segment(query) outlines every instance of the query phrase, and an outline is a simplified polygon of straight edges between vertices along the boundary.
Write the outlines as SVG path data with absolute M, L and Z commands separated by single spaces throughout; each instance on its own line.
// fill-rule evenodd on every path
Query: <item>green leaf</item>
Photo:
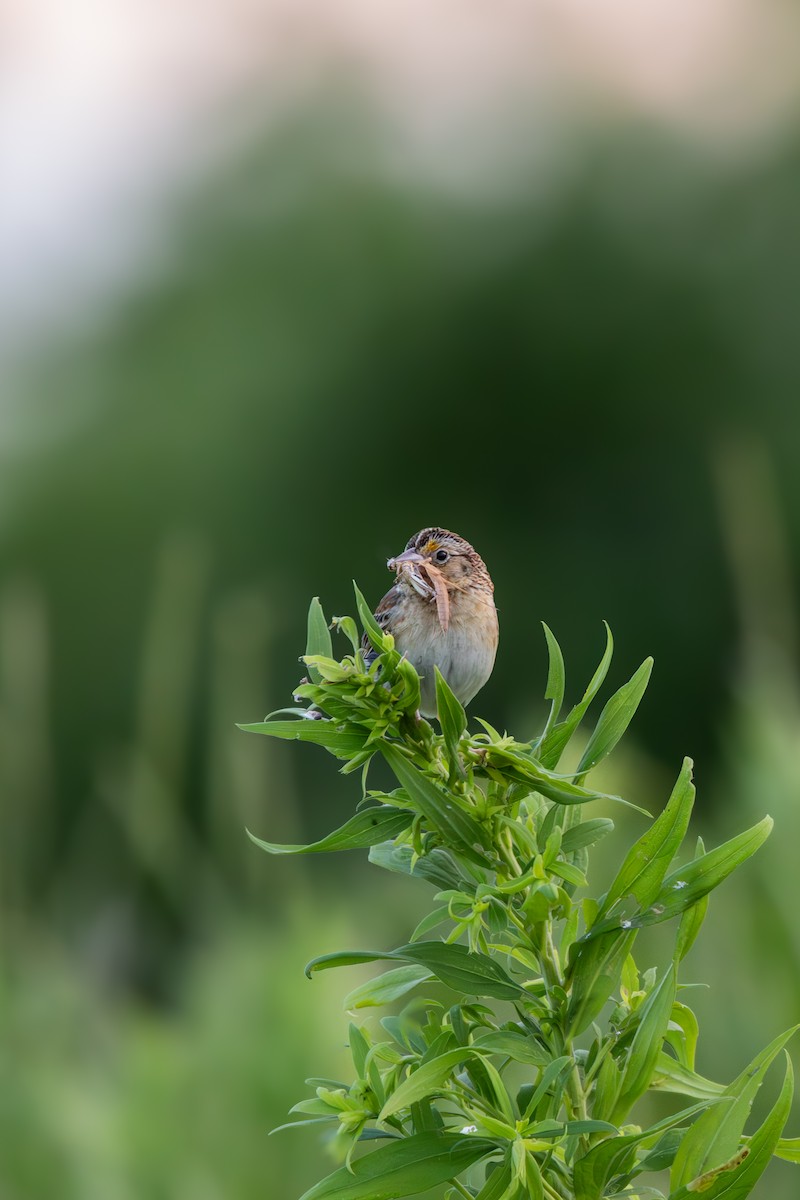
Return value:
M 409 941 L 414 942 L 419 940 L 429 933 L 439 925 L 446 921 L 452 921 L 449 905 L 443 905 L 433 910 L 422 919 L 415 928 Z
M 731 1159 L 738 1150 L 740 1139 L 756 1093 L 770 1065 L 800 1026 L 796 1025 L 772 1041 L 723 1092 L 721 1099 L 730 1098 L 731 1102 L 711 1108 L 695 1124 L 682 1141 L 672 1168 L 670 1183 L 673 1191 L 689 1183 L 712 1168 Z
M 378 960 L 392 960 L 395 956 L 392 952 L 369 951 L 341 951 L 319 956 L 311 960 L 304 969 L 306 975 L 309 979 L 314 972 L 346 966 L 358 965 Z
M 625 1120 L 632 1105 L 649 1088 L 671 1015 L 676 991 L 675 967 L 671 963 L 662 979 L 646 998 L 639 1011 L 640 1017 L 621 1076 L 620 1090 L 611 1119 L 613 1123 L 620 1124 Z
M 648 815 L 647 811 L 619 796 L 587 788 L 545 767 L 531 752 L 516 745 L 491 744 L 485 748 L 487 766 L 500 766 L 506 775 L 518 782 L 524 783 L 555 803 L 563 805 L 580 804 L 598 800 L 609 800 Z
M 707 1200 L 741 1200 L 750 1194 L 772 1158 L 778 1146 L 781 1133 L 789 1116 L 793 1094 L 793 1072 L 790 1058 L 786 1053 L 786 1071 L 783 1085 L 777 1102 L 759 1129 L 733 1157 L 733 1162 L 714 1169 L 671 1194 L 671 1200 L 699 1193 Z
M 730 874 L 757 851 L 769 835 L 773 826 L 772 817 L 766 816 L 754 826 L 686 865 L 671 872 L 666 878 L 655 903 L 663 903 L 673 910 L 670 915 L 684 911 L 720 884 Z M 676 905 L 673 896 L 682 896 L 682 903 Z
M 358 1009 L 368 1007 L 378 1007 L 396 1000 L 425 980 L 431 978 L 431 971 L 413 963 L 387 971 L 378 978 L 356 988 L 345 997 L 343 1004 L 345 1010 Z
M 591 770 L 614 749 L 632 720 L 647 687 L 653 667 L 653 659 L 649 656 L 642 664 L 628 683 L 622 686 L 607 702 L 601 713 L 594 730 L 587 744 L 577 769 L 579 777 Z
M 432 829 L 437 830 L 445 842 L 471 861 L 486 866 L 487 854 L 483 845 L 485 838 L 484 832 L 478 822 L 444 791 L 420 772 L 393 743 L 382 742 L 380 748 L 390 767 L 414 805 L 425 817 Z
M 318 597 L 314 597 L 311 602 L 308 613 L 307 630 L 306 655 L 311 656 L 320 655 L 330 659 L 333 655 L 331 635 Z M 316 684 L 320 684 L 322 676 L 315 666 L 308 664 L 310 679 Z
M 454 772 L 463 773 L 458 754 L 459 742 L 467 726 L 466 711 L 448 685 L 437 666 L 434 667 L 436 692 L 437 712 L 449 758 L 452 776 Z
M 557 1113 L 560 1103 L 560 1094 L 567 1078 L 573 1068 L 574 1062 L 570 1056 L 562 1056 L 552 1060 L 544 1070 L 538 1083 L 525 1102 L 524 1119 L 529 1120 L 533 1118 L 539 1105 L 548 1093 L 553 1092 L 556 1098 L 553 1108 Z
M 496 1112 L 500 1113 L 510 1129 L 514 1129 L 516 1116 L 511 1098 L 498 1070 L 488 1057 L 475 1060 L 471 1066 L 470 1072 L 475 1082 L 476 1086 L 491 1102 Z
M 572 949 L 574 956 L 570 970 L 571 983 L 568 1016 L 570 1037 L 577 1036 L 595 1019 L 618 984 L 620 971 L 635 937 L 635 932 L 612 930 L 593 939 L 575 943 Z
M 550 1060 L 551 1054 L 533 1038 L 521 1032 L 506 1030 L 497 1030 L 480 1036 L 473 1043 L 474 1047 L 483 1051 L 503 1055 L 523 1064 L 538 1066 L 545 1066 Z
M 475 1057 L 476 1052 L 472 1048 L 460 1046 L 422 1064 L 403 1081 L 388 1098 L 377 1119 L 384 1121 L 390 1116 L 439 1091 L 458 1065 Z
M 407 658 L 403 657 L 397 661 L 396 668 L 397 673 L 404 685 L 404 691 L 402 697 L 402 710 L 410 714 L 418 714 L 421 702 L 421 683 L 420 678 L 413 664 Z
M 500 1164 L 493 1170 L 489 1169 L 486 1181 L 475 1199 L 476 1200 L 508 1200 L 508 1190 L 512 1183 L 512 1175 L 511 1168 L 508 1162 Z
M 565 721 L 555 725 L 541 743 L 539 757 L 543 765 L 551 769 L 556 766 L 564 749 L 583 718 L 588 708 L 604 681 L 613 655 L 613 638 L 608 624 L 604 622 L 607 638 L 606 647 L 602 658 L 580 702 L 573 707 Z
M 694 1071 L 697 1042 L 699 1037 L 699 1025 L 695 1013 L 687 1006 L 677 1001 L 673 1006 L 670 1029 L 666 1039 L 681 1063 L 690 1069 Z
M 462 882 L 462 878 L 448 852 L 438 847 L 425 854 L 421 858 L 417 858 L 412 847 L 407 845 L 396 845 L 392 842 L 384 842 L 370 848 L 369 861 L 373 864 L 390 871 L 423 879 L 439 887 L 456 890 Z
M 780 1138 L 774 1151 L 775 1156 L 779 1157 L 784 1160 L 796 1164 L 800 1164 L 800 1138 Z
M 515 983 L 499 964 L 484 954 L 470 952 L 466 946 L 456 943 L 451 944 L 435 941 L 411 943 L 390 952 L 368 951 L 343 951 L 314 958 L 306 967 L 305 972 L 308 977 L 316 971 L 380 960 L 407 960 L 429 969 L 438 979 L 460 993 L 518 1001 L 525 993 L 524 989 Z
M 317 681 L 337 683 L 342 683 L 352 675 L 352 668 L 339 662 L 332 658 L 321 655 L 305 655 L 302 660 L 309 669 L 309 673 L 315 673 L 319 677 Z M 305 690 L 297 694 L 306 695 Z
M 566 1122 L 564 1129 L 567 1136 L 581 1136 L 600 1132 L 604 1133 L 617 1134 L 618 1130 L 616 1126 L 609 1122 L 605 1121 L 590 1119 L 579 1120 Z
M 720 884 L 738 866 L 752 856 L 768 837 L 773 825 L 771 817 L 765 817 L 756 825 L 712 851 L 673 871 L 664 881 L 662 887 L 650 907 L 625 919 L 613 917 L 594 925 L 586 936 L 590 939 L 598 933 L 614 928 L 640 928 L 670 919 L 683 913 Z
M 655 1146 L 636 1161 L 631 1170 L 630 1175 L 636 1175 L 645 1172 L 652 1172 L 666 1170 L 670 1167 L 686 1129 L 676 1128 L 665 1132 L 659 1139 Z M 658 1193 L 663 1198 L 664 1194 Z
M 686 757 L 667 805 L 651 827 L 630 849 L 604 900 L 600 913 L 606 913 L 615 901 L 629 894 L 633 895 L 642 908 L 648 907 L 658 893 L 667 870 L 684 837 L 693 806 L 695 791 L 692 781 L 692 761 Z
M 524 1189 L 523 1196 L 530 1200 L 544 1200 L 544 1190 L 540 1167 L 535 1157 L 527 1152 L 524 1157 Z M 514 1145 L 522 1145 L 520 1140 Z
M 433 1131 L 443 1128 L 443 1120 L 440 1114 L 428 1098 L 411 1105 L 411 1117 L 414 1133 L 420 1133 L 426 1131 Z
M 248 835 L 253 843 L 271 854 L 278 855 L 330 852 L 367 847 L 394 837 L 411 825 L 413 813 L 388 806 L 364 809 L 339 828 L 318 841 L 306 845 L 279 844 L 263 841 L 247 830 Z
M 238 724 L 239 729 L 282 739 L 311 742 L 322 746 L 341 759 L 351 758 L 365 748 L 366 732 L 352 729 L 343 729 L 335 722 L 327 720 L 300 719 L 295 721 L 268 721 L 251 724 Z
M 366 1061 L 370 1045 L 365 1035 L 357 1025 L 350 1023 L 349 1030 L 349 1043 L 356 1075 L 360 1078 L 364 1078 L 366 1071 Z
M 318 1097 L 314 1097 L 299 1102 L 290 1109 L 292 1113 L 296 1112 L 313 1114 L 322 1113 L 327 1114 L 328 1118 L 332 1117 L 336 1118 L 341 1108 L 334 1108 L 324 1099 Z
M 725 1093 L 724 1086 L 699 1075 L 670 1056 L 662 1049 L 658 1055 L 653 1078 L 650 1085 L 651 1089 L 679 1094 L 700 1099 L 711 1099 Z
M 332 623 L 340 633 L 347 637 L 352 647 L 354 654 L 358 652 L 361 645 L 361 641 L 355 621 L 349 616 L 342 617 L 334 617 Z
M 328 1124 L 338 1118 L 332 1113 L 328 1116 L 312 1118 L 307 1120 L 301 1120 L 285 1123 L 270 1130 L 268 1136 L 270 1136 L 290 1129 L 305 1128 L 315 1125 L 324 1124 Z
M 541 741 L 545 740 L 558 719 L 563 703 L 565 691 L 565 671 L 563 657 L 560 647 L 554 635 L 546 623 L 542 622 L 547 644 L 549 662 L 547 684 L 545 692 L 545 699 L 551 701 L 551 707 Z
M 632 1165 L 637 1145 L 687 1120 L 704 1109 L 706 1104 L 696 1104 L 661 1121 L 640 1133 L 608 1138 L 594 1147 L 574 1164 L 575 1194 L 582 1200 L 600 1200 L 608 1181 L 612 1178 L 628 1171 Z
M 378 624 L 370 607 L 367 603 L 363 595 L 354 580 L 353 584 L 358 612 L 364 630 L 370 643 L 377 652 L 382 654 L 386 640 L 386 636 Z
M 604 1119 L 613 1112 L 619 1091 L 621 1075 L 619 1070 L 611 1053 L 607 1051 L 603 1058 L 596 1077 L 592 1108 L 593 1115 L 597 1119 Z
M 525 990 L 513 980 L 495 960 L 483 954 L 470 952 L 466 946 L 458 943 L 451 944 L 435 941 L 411 943 L 393 952 L 395 956 L 409 959 L 427 967 L 444 983 L 458 992 L 514 1001 L 525 995 Z
M 685 910 L 681 916 L 676 936 L 674 956 L 676 962 L 681 962 L 691 948 L 702 926 L 707 912 L 709 900 L 707 895 Z M 695 858 L 701 857 L 705 852 L 702 838 L 698 837 L 696 847 Z
M 569 854 L 593 844 L 614 830 L 614 821 L 607 818 L 594 818 L 577 824 L 565 830 L 562 837 L 561 848 L 562 853 Z
M 391 1143 L 351 1162 L 350 1168 L 341 1167 L 302 1195 L 301 1200 L 395 1200 L 421 1192 L 453 1179 L 469 1167 L 497 1149 L 491 1140 L 474 1136 L 437 1131 L 420 1133 Z

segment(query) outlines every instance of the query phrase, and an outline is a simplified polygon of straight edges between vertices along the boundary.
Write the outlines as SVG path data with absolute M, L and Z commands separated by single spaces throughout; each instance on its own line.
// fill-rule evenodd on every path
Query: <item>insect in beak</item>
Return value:
M 449 597 L 446 584 L 439 570 L 415 550 L 407 550 L 400 555 L 387 561 L 387 567 L 398 571 L 407 570 L 407 577 L 418 594 L 427 600 L 435 600 L 439 622 L 442 632 L 446 633 L 449 627 L 450 611 Z
M 387 568 L 396 570 L 405 565 L 413 565 L 422 564 L 425 560 L 416 550 L 406 550 L 401 555 L 391 558 L 387 562 Z

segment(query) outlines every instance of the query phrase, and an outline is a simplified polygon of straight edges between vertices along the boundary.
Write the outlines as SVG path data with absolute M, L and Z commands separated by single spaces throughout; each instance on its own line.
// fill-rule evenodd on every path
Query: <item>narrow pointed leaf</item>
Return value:
M 782 1131 L 789 1116 L 793 1094 L 793 1072 L 790 1058 L 786 1053 L 786 1073 L 780 1094 L 774 1107 L 758 1130 L 736 1154 L 731 1168 L 709 1173 L 711 1177 L 692 1181 L 692 1185 L 687 1185 L 672 1193 L 670 1200 L 682 1200 L 683 1196 L 701 1195 L 704 1200 L 741 1200 L 751 1194 L 756 1184 L 776 1152 Z
M 669 1023 L 676 991 L 675 967 L 671 963 L 665 974 L 643 1003 L 640 1012 L 640 1020 L 634 1036 L 622 1074 L 619 1094 L 611 1120 L 616 1124 L 624 1122 L 633 1104 L 648 1089 Z
M 592 1107 L 592 1112 L 595 1119 L 607 1119 L 614 1110 L 620 1086 L 621 1074 L 611 1053 L 606 1053 L 596 1077 Z
M 673 1191 L 690 1182 L 714 1167 L 731 1159 L 738 1150 L 741 1136 L 756 1093 L 770 1065 L 800 1026 L 794 1026 L 771 1042 L 723 1092 L 721 1099 L 729 1098 L 730 1102 L 709 1109 L 695 1124 L 683 1139 L 672 1167 L 670 1182 Z
M 349 640 L 354 653 L 359 651 L 361 641 L 355 621 L 349 616 L 342 617 L 334 617 L 332 621 L 332 625 Z
M 269 1136 L 292 1129 L 305 1128 L 315 1125 L 324 1124 L 328 1124 L 338 1118 L 331 1112 L 329 1116 L 312 1118 L 307 1120 L 301 1120 L 285 1123 L 270 1130 L 268 1136 Z
M 498 962 L 484 954 L 470 952 L 467 947 L 458 943 L 449 944 L 436 941 L 411 943 L 394 951 L 395 956 L 405 958 L 427 967 L 443 982 L 458 992 L 514 1001 L 525 995 L 524 989 L 513 980 Z
M 551 1054 L 532 1037 L 521 1032 L 506 1030 L 498 1030 L 480 1036 L 473 1043 L 474 1048 L 490 1053 L 503 1055 L 523 1064 L 538 1066 L 545 1066 L 550 1060 Z
M 614 830 L 614 821 L 608 818 L 593 818 L 570 827 L 563 832 L 561 847 L 562 853 L 569 854 L 593 844 Z
M 693 806 L 695 791 L 692 781 L 692 761 L 687 758 L 683 763 L 678 779 L 666 806 L 649 830 L 639 838 L 628 853 L 606 896 L 601 913 L 607 912 L 615 901 L 629 894 L 634 896 L 641 908 L 646 908 L 658 893 L 665 875 L 684 837 Z
M 311 602 L 308 613 L 307 630 L 306 655 L 313 656 L 321 655 L 329 658 L 333 658 L 331 635 L 318 597 L 314 597 Z M 309 676 L 314 683 L 320 683 L 322 676 L 316 667 L 309 664 Z
M 359 617 L 368 639 L 374 649 L 381 653 L 384 645 L 385 635 L 378 624 L 370 607 L 355 582 L 353 584 Z
M 611 917 L 593 926 L 587 937 L 592 937 L 611 928 L 640 928 L 668 920 L 685 912 L 723 882 L 732 871 L 753 855 L 768 837 L 773 825 L 771 817 L 765 817 L 756 825 L 712 851 L 673 871 L 664 881 L 661 889 L 648 909 L 634 913 L 628 918 Z
M 608 1180 L 629 1170 L 634 1160 L 636 1145 L 689 1119 L 706 1108 L 706 1104 L 696 1104 L 665 1119 L 639 1133 L 609 1138 L 600 1143 L 575 1163 L 574 1170 L 575 1194 L 583 1200 L 599 1200 L 604 1193 Z
M 350 1169 L 343 1167 L 332 1173 L 305 1193 L 299 1200 L 395 1200 L 427 1190 L 455 1178 L 473 1164 L 495 1151 L 495 1143 L 485 1138 L 438 1131 L 420 1133 L 393 1142 L 351 1162 Z
M 604 654 L 580 702 L 573 707 L 565 721 L 555 725 L 541 744 L 539 756 L 544 766 L 552 769 L 556 766 L 565 747 L 582 720 L 584 715 L 605 679 L 613 654 L 613 638 L 608 624 L 604 622 L 607 640 Z
M 452 920 L 449 905 L 444 905 L 433 910 L 419 922 L 412 934 L 410 939 L 411 943 L 420 940 L 443 922 Z
M 563 1089 L 565 1082 L 573 1067 L 573 1059 L 568 1056 L 562 1056 L 552 1060 L 544 1070 L 537 1085 L 532 1091 L 526 1102 L 524 1115 L 525 1119 L 531 1119 L 534 1115 L 541 1102 L 550 1091 L 554 1092 L 558 1098 L 553 1107 L 556 1112 L 560 1104 L 560 1093 Z
M 682 913 L 677 931 L 674 955 L 676 963 L 682 961 L 691 948 L 701 928 L 708 910 L 709 898 L 706 894 Z M 701 857 L 705 852 L 702 838 L 697 838 L 695 858 Z
M 411 1073 L 405 1079 L 388 1098 L 379 1115 L 379 1120 L 384 1121 L 388 1117 L 437 1092 L 441 1091 L 444 1084 L 450 1077 L 457 1066 L 475 1057 L 476 1053 L 473 1048 L 460 1046 L 424 1063 Z
M 581 804 L 598 800 L 608 800 L 625 805 L 648 816 L 647 810 L 617 795 L 588 788 L 563 775 L 556 774 L 530 753 L 518 745 L 492 744 L 485 748 L 487 766 L 499 766 L 510 779 L 529 784 L 531 788 L 555 803 L 565 805 Z
M 369 858 L 370 862 L 389 871 L 408 875 L 428 881 L 438 887 L 456 890 L 463 881 L 450 855 L 442 848 L 435 848 L 421 858 L 415 858 L 414 852 L 411 846 L 386 842 L 377 844 L 370 849 Z
M 647 687 L 653 667 L 653 659 L 649 656 L 642 664 L 631 679 L 610 698 L 603 709 L 578 765 L 577 774 L 582 775 L 591 770 L 614 749 L 632 720 Z
M 516 1114 L 514 1110 L 511 1098 L 498 1070 L 488 1057 L 475 1060 L 471 1065 L 472 1074 L 478 1088 L 486 1097 L 490 1099 L 494 1109 L 500 1114 L 511 1129 L 515 1126 Z
M 484 832 L 478 822 L 444 791 L 420 772 L 393 743 L 382 742 L 380 748 L 389 765 L 413 804 L 424 816 L 432 828 L 439 832 L 444 841 L 472 861 L 482 865 L 486 864 L 487 854 L 483 844 L 485 839 Z
M 318 841 L 305 845 L 281 844 L 266 842 L 247 831 L 250 840 L 270 854 L 279 855 L 330 852 L 368 847 L 392 838 L 410 826 L 414 815 L 410 812 L 386 806 L 362 810 L 339 828 Z
M 460 993 L 517 1001 L 525 992 L 496 961 L 483 954 L 470 952 L 466 946 L 456 943 L 450 944 L 436 941 L 408 943 L 392 952 L 366 951 L 344 951 L 317 957 L 306 966 L 305 973 L 309 978 L 316 971 L 365 963 L 378 960 L 401 960 L 413 962 L 430 970 L 438 979 Z
M 452 771 L 456 769 L 463 775 L 458 756 L 458 748 L 459 742 L 467 726 L 467 720 L 465 710 L 448 685 L 437 666 L 434 667 L 438 717 L 447 749 Z
M 800 1138 L 780 1138 L 775 1148 L 774 1154 L 786 1161 L 796 1164 L 800 1164 Z
M 485 1183 L 474 1200 L 508 1200 L 508 1191 L 512 1184 L 512 1175 L 511 1168 L 508 1162 L 504 1162 L 495 1169 L 490 1171 Z
M 625 932 L 613 930 L 591 940 L 585 940 L 573 946 L 574 958 L 570 973 L 571 977 L 570 1000 L 568 1012 L 570 1036 L 577 1036 L 595 1019 L 618 984 L 619 972 L 635 937 L 635 931 Z
M 367 1057 L 370 1048 L 370 1044 L 361 1029 L 352 1022 L 349 1028 L 349 1045 L 357 1077 L 363 1078 L 365 1074 Z
M 309 962 L 304 969 L 306 975 L 309 979 L 313 973 L 334 968 L 363 964 L 378 960 L 390 960 L 395 957 L 391 952 L 369 951 L 341 951 L 317 957 Z
M 654 1075 L 650 1085 L 651 1089 L 670 1092 L 700 1099 L 710 1099 L 725 1093 L 725 1086 L 698 1075 L 662 1050 L 658 1054 Z
M 402 996 L 422 982 L 430 978 L 432 974 L 428 969 L 415 964 L 409 964 L 386 972 L 378 978 L 356 988 L 345 997 L 343 1004 L 345 1010 L 359 1009 L 369 1007 L 378 1007 L 391 1002 Z
M 285 740 L 294 740 L 310 742 L 323 746 L 338 758 L 350 758 L 364 749 L 367 733 L 358 730 L 340 729 L 336 722 L 327 720 L 300 719 L 295 721 L 270 721 L 248 724 L 239 724 L 237 727 L 244 731 L 257 733 Z
M 565 672 L 563 656 L 559 645 L 554 635 L 546 623 L 542 622 L 548 649 L 549 662 L 547 683 L 545 693 L 545 699 L 551 701 L 551 706 L 542 738 L 543 742 L 557 721 L 560 714 L 563 703 L 565 691 Z

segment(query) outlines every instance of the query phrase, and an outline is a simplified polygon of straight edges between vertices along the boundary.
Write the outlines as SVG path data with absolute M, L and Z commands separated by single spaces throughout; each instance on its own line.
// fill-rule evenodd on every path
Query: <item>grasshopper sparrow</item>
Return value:
M 487 681 L 493 669 L 498 641 L 498 619 L 493 596 L 494 586 L 482 558 L 466 540 L 454 533 L 437 527 L 422 530 L 410 539 L 404 552 L 388 561 L 387 566 L 397 573 L 396 581 L 377 607 L 375 615 L 380 626 L 394 637 L 397 649 L 409 659 L 421 677 L 421 714 L 427 717 L 436 715 L 434 665 L 438 668 L 460 702 L 466 706 Z

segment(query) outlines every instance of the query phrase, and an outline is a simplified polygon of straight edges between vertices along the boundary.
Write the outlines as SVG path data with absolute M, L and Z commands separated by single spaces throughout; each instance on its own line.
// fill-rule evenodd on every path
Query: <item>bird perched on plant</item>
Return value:
M 394 637 L 396 647 L 414 666 L 421 678 L 421 715 L 436 716 L 435 665 L 461 703 L 467 705 L 490 677 L 495 660 L 499 633 L 493 583 L 481 557 L 465 539 L 445 529 L 430 526 L 411 537 L 403 553 L 388 560 L 387 567 L 397 572 L 396 580 L 374 612 L 380 627 Z

